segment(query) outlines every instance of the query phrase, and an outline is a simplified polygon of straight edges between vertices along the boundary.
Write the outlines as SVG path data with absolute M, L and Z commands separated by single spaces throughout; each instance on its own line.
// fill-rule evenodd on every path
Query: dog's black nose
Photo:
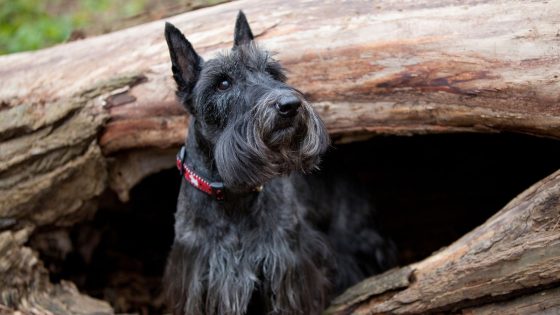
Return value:
M 301 102 L 299 98 L 294 95 L 290 95 L 286 96 L 283 96 L 277 101 L 275 105 L 278 112 L 281 116 L 286 117 L 292 117 L 296 115 L 299 107 L 301 106 Z

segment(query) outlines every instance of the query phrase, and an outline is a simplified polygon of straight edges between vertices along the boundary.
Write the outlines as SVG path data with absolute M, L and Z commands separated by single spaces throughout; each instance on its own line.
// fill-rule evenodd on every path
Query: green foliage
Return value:
M 45 12 L 45 2 L 40 0 L 0 0 L 0 53 L 7 53 L 19 51 L 36 49 L 62 41 L 68 37 L 72 28 L 71 20 L 67 16 L 57 17 L 53 17 Z
M 101 33 L 111 29 L 111 25 L 118 20 L 127 18 L 139 14 L 146 8 L 148 0 L 129 0 L 121 1 L 99 0 L 0 0 L 0 54 L 29 50 L 33 50 L 49 46 L 67 40 L 74 30 L 88 28 L 94 29 L 91 33 Z

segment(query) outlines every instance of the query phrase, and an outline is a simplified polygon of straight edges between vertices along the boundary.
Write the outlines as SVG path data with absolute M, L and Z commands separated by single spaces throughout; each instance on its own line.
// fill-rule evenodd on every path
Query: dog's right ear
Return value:
M 169 50 L 172 66 L 173 77 L 177 84 L 177 94 L 182 102 L 192 114 L 192 110 L 188 103 L 194 87 L 198 79 L 202 66 L 203 59 L 196 53 L 191 44 L 175 26 L 168 22 L 165 23 L 165 37 Z

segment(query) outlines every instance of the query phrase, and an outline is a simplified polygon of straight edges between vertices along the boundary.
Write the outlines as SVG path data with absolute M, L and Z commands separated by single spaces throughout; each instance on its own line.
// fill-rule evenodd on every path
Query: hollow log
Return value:
M 484 314 L 501 312 L 510 315 L 513 310 L 527 308 L 520 314 L 534 314 L 537 310 L 560 311 L 559 291 L 560 285 L 560 170 L 531 187 L 514 199 L 486 222 L 446 248 L 418 263 L 371 278 L 348 290 L 333 302 L 326 314 L 417 314 L 435 312 L 463 312 L 467 314 Z M 508 301 L 500 304 L 494 302 Z
M 290 83 L 302 90 L 324 119 L 333 139 L 338 142 L 353 141 L 379 134 L 403 135 L 452 132 L 517 132 L 560 139 L 560 93 L 559 2 L 515 1 L 472 1 L 467 4 L 449 0 L 403 3 L 399 1 L 293 2 L 267 0 L 263 1 L 239 1 L 176 16 L 167 20 L 178 26 L 206 59 L 231 46 L 233 23 L 238 10 L 243 9 L 248 17 L 258 42 L 274 52 L 289 71 Z M 60 45 L 43 50 L 0 57 L 0 229 L 10 233 L 47 226 L 67 226 L 90 217 L 102 192 L 110 188 L 125 202 L 128 198 L 128 191 L 145 176 L 173 165 L 173 152 L 185 137 L 188 116 L 175 101 L 168 54 L 163 38 L 163 21 L 157 21 L 109 34 Z M 23 290 L 12 290 L 7 300 L 3 292 L 18 285 L 5 282 L 0 289 L 1 304 L 16 307 L 30 295 Z M 27 234 L 22 233 L 15 249 L 23 250 Z M 11 266 L 16 263 L 0 256 L 0 264 Z M 25 275 L 30 282 L 40 276 L 29 271 Z M 0 270 L 0 279 L 12 279 L 4 276 L 9 268 Z
M 50 283 L 47 271 L 32 249 L 24 245 L 33 229 L 28 227 L 15 231 L 5 231 L 0 233 L 0 314 L 41 315 L 45 314 L 68 315 L 113 315 L 113 310 L 109 304 L 79 293 L 76 287 L 70 282 L 63 281 L 56 285 Z

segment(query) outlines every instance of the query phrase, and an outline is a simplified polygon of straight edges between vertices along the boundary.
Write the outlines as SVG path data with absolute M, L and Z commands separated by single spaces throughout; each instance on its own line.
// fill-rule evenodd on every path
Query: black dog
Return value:
M 392 249 L 370 225 L 371 211 L 364 200 L 352 197 L 355 193 L 342 181 L 300 175 L 316 169 L 321 156 L 329 146 L 329 137 L 322 121 L 300 92 L 286 83 L 286 77 L 279 63 L 254 44 L 252 33 L 244 15 L 240 12 L 235 26 L 233 50 L 208 61 L 203 61 L 179 30 L 167 22 L 165 34 L 171 57 L 173 76 L 177 84 L 177 96 L 192 116 L 186 144 L 178 156 L 178 166 L 185 178 L 181 187 L 175 219 L 175 239 L 166 272 L 166 283 L 173 314 L 203 315 L 282 314 L 320 314 L 332 293 L 386 267 L 392 256 Z

